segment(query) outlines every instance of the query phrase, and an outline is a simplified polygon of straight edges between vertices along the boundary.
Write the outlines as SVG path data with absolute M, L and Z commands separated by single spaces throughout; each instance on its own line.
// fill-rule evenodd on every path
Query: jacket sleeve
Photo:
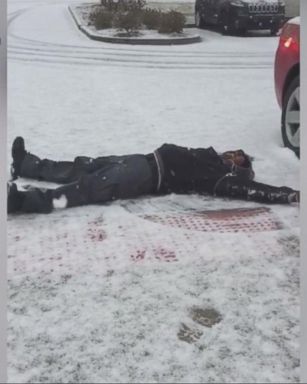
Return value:
M 234 198 L 272 204 L 288 204 L 296 202 L 299 202 L 299 192 L 285 186 L 277 187 L 249 180 L 244 180 L 239 177 L 231 175 L 227 175 L 219 180 L 216 184 L 213 191 L 214 195 Z

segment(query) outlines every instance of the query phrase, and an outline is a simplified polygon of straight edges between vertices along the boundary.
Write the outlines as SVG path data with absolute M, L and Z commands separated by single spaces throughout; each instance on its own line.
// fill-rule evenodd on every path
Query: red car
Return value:
M 282 110 L 281 128 L 284 145 L 292 150 L 299 156 L 300 152 L 300 18 L 296 17 L 286 22 L 281 31 L 280 37 L 275 59 L 275 89 L 278 102 Z

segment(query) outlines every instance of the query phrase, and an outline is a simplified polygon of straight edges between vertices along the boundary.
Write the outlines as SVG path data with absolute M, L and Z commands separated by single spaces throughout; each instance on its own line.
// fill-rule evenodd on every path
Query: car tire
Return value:
M 199 9 L 196 9 L 195 12 L 195 26 L 198 28 L 200 28 L 204 27 L 204 22 L 203 18 Z
M 300 79 L 297 75 L 291 82 L 288 87 L 285 93 L 282 109 L 281 128 L 283 141 L 285 146 L 292 150 L 299 158 L 300 154 L 300 93 Z
M 245 28 L 239 28 L 238 31 L 238 35 L 242 36 L 246 36 L 247 32 L 247 29 Z
M 221 31 L 223 35 L 230 35 L 234 34 L 235 30 L 234 26 L 230 23 L 229 17 L 227 12 L 224 10 L 222 10 L 220 15 L 219 18 L 219 22 Z
M 272 28 L 270 31 L 270 35 L 272 36 L 276 36 L 278 34 L 279 30 L 279 28 Z

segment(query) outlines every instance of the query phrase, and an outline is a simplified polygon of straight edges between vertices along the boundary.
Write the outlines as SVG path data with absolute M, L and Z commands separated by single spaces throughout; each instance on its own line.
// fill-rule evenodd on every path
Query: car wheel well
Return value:
M 220 18 L 223 17 L 227 16 L 228 12 L 227 8 L 225 7 L 224 7 L 220 9 L 218 14 Z
M 284 99 L 288 88 L 290 84 L 293 80 L 294 78 L 300 74 L 300 66 L 298 62 L 291 70 L 290 70 L 286 78 L 283 89 L 282 98 L 282 103 L 284 103 Z

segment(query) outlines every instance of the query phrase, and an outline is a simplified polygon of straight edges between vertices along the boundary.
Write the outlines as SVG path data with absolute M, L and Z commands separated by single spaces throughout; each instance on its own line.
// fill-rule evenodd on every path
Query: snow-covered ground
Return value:
M 210 209 L 260 206 L 252 203 L 204 197 L 171 195 L 157 198 L 145 198 L 134 201 L 118 201 L 108 205 L 77 208 L 45 215 L 11 216 L 8 221 L 9 333 L 9 382 L 297 382 L 299 377 L 299 212 L 296 206 L 273 206 L 269 214 L 254 218 L 273 230 L 253 232 L 233 232 L 201 231 L 199 226 L 194 228 L 169 226 L 151 218 L 169 216 L 176 217 Z M 255 157 L 254 166 L 258 181 L 299 188 L 299 161 L 290 151 L 282 147 L 280 133 L 280 112 L 274 95 L 273 64 L 278 38 L 258 33 L 246 38 L 224 37 L 212 31 L 200 30 L 203 42 L 191 45 L 163 47 L 112 45 L 90 41 L 78 31 L 67 9 L 72 0 L 9 0 L 9 91 L 8 157 L 13 137 L 23 135 L 29 150 L 43 157 L 69 159 L 81 154 L 94 155 L 150 152 L 166 141 L 188 146 L 213 146 L 218 150 L 242 148 Z M 199 310 L 215 309 L 220 321 L 208 328 L 192 314 Z M 271 222 L 278 222 L 281 229 L 270 227 Z

